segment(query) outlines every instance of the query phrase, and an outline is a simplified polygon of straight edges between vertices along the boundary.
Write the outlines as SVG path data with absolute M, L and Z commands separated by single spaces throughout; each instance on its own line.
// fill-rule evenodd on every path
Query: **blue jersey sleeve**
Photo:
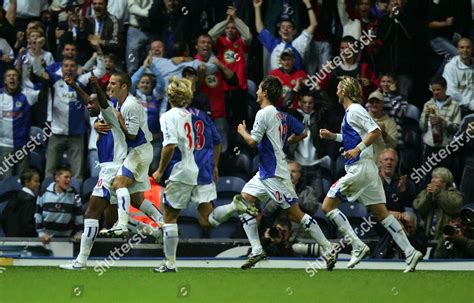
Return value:
M 268 51 L 270 54 L 273 50 L 281 41 L 280 39 L 274 37 L 267 29 L 263 29 L 258 35 L 258 38 L 262 44 Z
M 208 126 L 209 125 L 212 135 L 212 139 L 214 147 L 215 146 L 219 144 L 221 144 L 221 138 L 220 134 L 217 129 L 214 122 L 212 120 L 209 115 L 205 113 L 207 121 Z
M 288 130 L 288 135 L 292 134 L 299 135 L 303 133 L 305 128 L 303 123 L 290 114 L 286 113 L 286 119 Z

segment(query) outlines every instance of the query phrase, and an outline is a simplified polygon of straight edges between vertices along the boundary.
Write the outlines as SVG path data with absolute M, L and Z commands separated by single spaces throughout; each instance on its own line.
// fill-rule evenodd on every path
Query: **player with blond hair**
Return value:
M 400 223 L 388 211 L 385 204 L 386 200 L 382 183 L 378 173 L 378 169 L 373 158 L 374 154 L 372 145 L 381 134 L 381 130 L 377 124 L 369 115 L 362 105 L 362 90 L 360 84 L 354 77 L 342 76 L 338 85 L 337 92 L 340 103 L 344 106 L 345 114 L 342 125 L 342 134 L 336 134 L 324 129 L 320 129 L 320 138 L 334 140 L 342 143 L 344 150 L 346 174 L 333 184 L 323 202 L 323 210 L 329 219 L 335 223 L 347 242 L 353 247 L 348 267 L 352 268 L 370 253 L 370 248 L 358 238 L 351 226 L 347 218 L 337 207 L 341 201 L 342 194 L 346 197 L 349 202 L 353 202 L 357 200 L 365 205 L 370 211 L 390 233 L 397 244 L 405 253 L 407 266 L 404 272 L 414 271 L 418 262 L 422 258 L 422 254 L 411 245 Z

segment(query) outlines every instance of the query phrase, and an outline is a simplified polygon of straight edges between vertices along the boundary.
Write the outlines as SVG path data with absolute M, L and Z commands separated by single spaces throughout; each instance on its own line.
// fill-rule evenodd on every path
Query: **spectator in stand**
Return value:
M 439 167 L 432 172 L 432 177 L 431 181 L 424 190 L 421 191 L 413 202 L 413 206 L 421 216 L 424 226 L 426 234 L 430 239 L 441 240 L 443 235 L 442 228 L 454 217 L 458 215 L 462 208 L 464 202 L 462 193 L 457 190 L 453 187 L 453 175 L 447 168 Z
M 19 77 L 19 73 L 16 69 L 10 68 L 5 71 L 5 88 L 0 94 L 0 107 L 2 114 L 0 117 L 0 158 L 3 162 L 0 168 L 0 181 L 6 176 L 15 175 L 19 175 L 28 168 L 29 164 L 27 153 L 33 149 L 35 145 L 30 139 L 30 133 L 32 106 L 40 99 L 44 99 L 44 96 L 40 98 L 40 91 L 22 87 Z M 15 165 L 10 168 L 4 159 L 8 158 L 11 159 L 12 153 L 18 161 L 14 161 Z M 43 88 L 43 95 L 46 91 Z
M 209 62 L 216 65 L 219 69 L 216 73 L 205 76 L 202 80 L 199 90 L 206 94 L 209 98 L 211 103 L 211 115 L 221 136 L 222 143 L 222 154 L 227 150 L 228 130 L 228 123 L 226 117 L 226 110 L 224 100 L 224 81 L 233 86 L 238 85 L 238 79 L 236 74 L 212 54 L 212 39 L 208 34 L 203 34 L 198 37 L 196 45 L 197 54 L 195 55 L 195 59 L 205 63 Z
M 447 82 L 447 89 L 446 93 L 459 103 L 462 117 L 474 112 L 474 61 L 472 58 L 472 41 L 468 38 L 463 38 L 458 41 L 458 45 L 457 49 L 458 55 L 451 59 L 446 65 L 444 69 L 443 76 Z
M 381 152 L 378 158 L 379 173 L 381 178 L 385 193 L 386 199 L 386 205 L 391 214 L 400 221 L 403 212 L 412 210 L 413 206 L 412 205 L 413 201 L 416 196 L 415 187 L 414 183 L 405 175 L 401 175 L 397 172 L 399 161 L 396 149 L 388 148 Z
M 384 112 L 394 119 L 397 125 L 397 147 L 403 147 L 404 145 L 403 139 L 402 118 L 405 117 L 408 105 L 408 101 L 404 100 L 397 90 L 397 81 L 395 75 L 388 73 L 381 75 L 380 82 L 380 87 L 379 89 L 383 95 L 384 101 Z
M 71 178 L 71 171 L 65 167 L 59 167 L 55 172 L 54 177 L 54 181 L 47 187 L 45 192 L 37 199 L 35 216 L 36 228 L 40 240 L 45 244 L 49 243 L 52 237 L 73 237 L 74 241 L 79 241 L 81 237 L 83 226 L 83 217 L 81 209 L 82 204 L 80 195 L 70 186 Z
M 191 103 L 191 107 L 197 108 L 204 111 L 209 115 L 211 115 L 211 108 L 209 99 L 207 95 L 197 89 L 199 78 L 198 72 L 192 67 L 186 67 L 182 73 L 182 77 L 192 81 L 193 99 Z
M 248 109 L 247 100 L 247 88 L 246 59 L 252 38 L 249 28 L 236 14 L 236 7 L 229 6 L 227 12 L 227 19 L 215 25 L 209 32 L 209 34 L 215 43 L 214 47 L 216 51 L 216 56 L 220 62 L 235 73 L 239 81 L 237 85 L 232 86 L 224 82 L 224 88 L 228 122 L 232 130 L 237 129 L 237 126 L 244 120 L 248 120 L 247 113 Z
M 7 205 L 4 210 L 2 216 L 4 220 L 3 228 L 6 237 L 37 237 L 35 226 L 35 215 L 36 201 L 40 186 L 40 177 L 38 172 L 33 169 L 27 169 L 22 173 L 20 178 L 22 186 L 23 186 L 21 191 L 17 193 L 15 199 L 9 200 Z
M 107 4 L 108 0 L 93 0 L 92 5 L 94 13 L 94 17 L 87 18 L 85 22 L 85 31 L 91 46 L 90 48 L 84 50 L 89 58 L 93 52 L 93 48 L 100 46 L 105 54 L 112 53 L 120 60 L 123 54 L 123 40 L 122 42 L 123 34 L 122 27 L 118 19 L 107 11 Z
M 451 97 L 446 95 L 446 90 L 447 82 L 443 77 L 439 76 L 432 79 L 431 84 L 431 89 L 434 97 L 425 103 L 420 119 L 419 123 L 423 138 L 424 147 L 423 158 L 425 162 L 430 155 L 437 153 L 448 145 L 459 128 L 461 120 L 461 112 L 457 103 Z M 446 158 L 441 161 L 436 162 L 432 167 L 443 166 L 451 169 L 452 159 L 449 154 Z
M 406 0 L 390 0 L 387 14 L 383 17 L 377 31 L 377 38 L 381 40 L 382 45 L 378 50 L 376 61 L 378 64 L 377 72 L 397 74 L 399 91 L 403 98 L 407 100 L 412 100 L 413 80 L 413 75 L 415 71 L 416 64 L 414 52 L 415 46 L 415 29 L 416 19 L 412 12 L 406 9 Z
M 277 219 L 271 228 L 267 228 L 264 233 L 261 243 L 263 248 L 268 256 L 277 257 L 292 257 L 293 255 L 291 237 L 293 233 L 292 228 L 292 222 L 288 219 L 283 217 Z
M 374 91 L 380 85 L 380 81 L 367 63 L 362 63 L 358 61 L 357 53 L 352 50 L 355 45 L 356 40 L 351 36 L 344 36 L 340 43 L 340 55 L 342 59 L 342 63 L 336 66 L 330 66 L 331 73 L 325 75 L 325 76 L 319 84 L 321 90 L 326 90 L 330 93 L 334 92 L 335 94 L 339 76 L 350 76 L 359 80 L 363 90 L 364 100 L 366 100 L 370 93 Z
M 53 134 L 49 140 L 46 153 L 46 176 L 50 176 L 54 173 L 54 169 L 58 166 L 63 153 L 67 149 L 68 158 L 71 165 L 71 169 L 74 177 L 79 180 L 83 179 L 84 149 L 84 135 L 86 132 L 86 125 L 84 100 L 80 98 L 75 91 L 71 91 L 64 79 L 66 77 L 71 77 L 77 81 L 81 86 L 86 86 L 92 73 L 90 72 L 78 76 L 76 60 L 71 59 L 65 59 L 62 63 L 62 76 L 58 76 L 57 73 L 42 72 L 41 76 L 53 90 L 49 96 L 49 105 L 48 119 L 51 123 Z M 97 66 L 93 71 L 94 75 L 100 78 L 105 74 L 104 61 L 99 47 L 98 53 Z
M 57 61 L 52 64 L 47 66 L 47 68 L 48 72 L 53 73 L 59 72 L 60 74 L 61 70 L 62 60 L 67 59 L 69 59 L 76 60 L 77 56 L 77 49 L 75 44 L 71 43 L 66 43 L 62 46 L 61 55 L 61 60 Z M 80 74 L 83 72 L 79 71 L 77 72 Z
M 394 119 L 389 117 L 384 111 L 384 98 L 382 94 L 379 90 L 377 90 L 370 94 L 368 99 L 369 107 L 369 115 L 373 118 L 380 128 L 382 135 L 373 143 L 374 155 L 374 160 L 378 159 L 380 154 L 384 149 L 389 148 L 396 148 L 397 144 L 397 125 Z
M 54 59 L 52 53 L 51 53 L 42 49 L 45 43 L 44 33 L 42 29 L 37 27 L 33 27 L 27 31 L 27 38 L 28 44 L 27 49 L 21 49 L 17 58 L 16 67 L 21 73 L 23 86 L 33 89 L 39 89 L 39 84 L 31 82 L 31 74 L 34 73 L 38 74 L 41 69 L 54 63 Z
M 295 40 L 296 30 L 294 22 L 290 19 L 281 19 L 279 26 L 279 34 L 281 38 L 274 37 L 264 26 L 261 14 L 261 7 L 264 0 L 253 0 L 255 11 L 255 17 L 256 29 L 258 33 L 258 37 L 260 41 L 270 54 L 270 70 L 278 69 L 281 65 L 280 60 L 280 54 L 287 48 L 292 48 L 294 52 L 296 61 L 295 65 L 297 69 L 303 69 L 303 64 L 302 60 L 308 48 L 317 25 L 316 17 L 311 6 L 310 0 L 302 0 L 307 8 L 310 24 Z
M 281 67 L 271 71 L 269 74 L 278 78 L 282 84 L 282 96 L 275 106 L 280 108 L 283 104 L 283 100 L 286 95 L 296 87 L 298 81 L 300 82 L 307 77 L 306 73 L 301 69 L 297 69 L 295 66 L 295 54 L 292 48 L 286 48 L 280 55 L 280 61 Z M 288 108 L 294 109 L 298 108 L 298 98 L 296 98 L 291 105 L 287 105 Z
M 146 53 L 145 48 L 149 42 L 156 38 L 155 32 L 151 26 L 148 18 L 148 14 L 154 0 L 128 0 L 128 9 L 130 13 L 128 23 L 129 25 L 126 37 L 127 41 L 126 48 L 126 58 L 127 70 L 129 74 L 133 74 L 139 67 L 140 62 L 143 62 Z

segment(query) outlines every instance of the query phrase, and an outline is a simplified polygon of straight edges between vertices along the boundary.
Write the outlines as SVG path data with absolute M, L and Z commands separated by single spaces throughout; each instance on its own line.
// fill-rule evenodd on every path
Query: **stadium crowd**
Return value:
M 194 104 L 210 114 L 221 136 L 222 145 L 219 175 L 249 180 L 258 168 L 258 156 L 237 134 L 237 127 L 244 119 L 251 128 L 258 106 L 256 102 L 256 83 L 269 74 L 279 78 L 284 88 L 278 107 L 303 122 L 308 136 L 302 141 L 286 148 L 291 178 L 303 209 L 315 217 L 328 238 L 338 238 L 337 232 L 321 211 L 321 203 L 332 183 L 344 174 L 344 160 L 339 143 L 320 139 L 319 129 L 339 132 L 344 112 L 336 94 L 338 77 L 346 75 L 358 79 L 363 89 L 365 106 L 382 131 L 382 137 L 374 145 L 374 160 L 379 166 L 389 211 L 402 223 L 414 247 L 425 252 L 429 240 L 439 241 L 435 257 L 474 257 L 474 239 L 471 228 L 458 218 L 463 208 L 474 208 L 474 90 L 474 63 L 472 56 L 474 33 L 474 0 L 422 0 L 199 0 L 4 0 L 0 13 L 0 200 L 3 205 L 2 224 L 5 236 L 40 236 L 45 243 L 44 226 L 63 230 L 56 235 L 77 236 L 82 232 L 82 212 L 98 175 L 96 133 L 107 131 L 107 126 L 89 118 L 84 100 L 63 79 L 72 76 L 93 99 L 94 92 L 88 81 L 91 70 L 105 90 L 114 71 L 126 71 L 132 79 L 131 91 L 146 109 L 149 128 L 153 135 L 153 159 L 149 175 L 158 168 L 162 140 L 159 118 L 170 107 L 164 90 L 173 75 L 193 80 Z M 293 256 L 292 243 L 305 240 L 305 231 L 290 222 L 284 213 L 270 202 L 262 206 L 258 219 L 265 249 L 270 255 Z M 400 255 L 387 233 L 376 226 L 364 238 L 380 238 L 372 257 L 392 258 Z M 347 203 L 345 213 L 355 228 L 370 215 Z M 21 176 L 20 190 L 11 184 L 12 176 Z M 58 222 L 48 222 L 54 212 L 62 214 Z M 457 226 L 454 234 L 447 232 L 445 226 Z M 244 238 L 242 231 L 236 230 L 231 236 Z M 159 185 L 152 183 L 153 192 Z

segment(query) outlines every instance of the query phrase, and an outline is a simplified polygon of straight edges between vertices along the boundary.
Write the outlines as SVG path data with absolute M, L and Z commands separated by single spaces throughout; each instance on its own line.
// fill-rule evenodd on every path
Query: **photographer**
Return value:
M 453 175 L 449 170 L 443 167 L 437 167 L 432 174 L 432 180 L 427 186 L 425 190 L 421 191 L 413 202 L 413 206 L 419 213 L 424 222 L 424 226 L 427 236 L 435 240 L 441 240 L 443 234 L 442 230 L 444 226 L 448 224 L 449 220 L 454 216 L 458 215 L 462 208 L 463 202 L 463 198 L 462 193 L 457 190 L 452 186 L 453 182 Z
M 443 236 L 436 249 L 434 254 L 434 258 L 439 258 L 443 259 L 450 258 L 474 258 L 474 239 L 472 230 L 474 226 L 473 222 L 474 218 L 474 212 L 471 208 L 466 208 L 461 211 L 460 218 L 451 221 L 443 227 Z
M 292 234 L 291 222 L 286 218 L 282 217 L 277 219 L 271 228 L 268 228 L 265 230 L 263 238 L 261 242 L 264 250 L 268 256 L 285 257 L 293 257 L 292 243 L 290 242 L 290 238 Z

